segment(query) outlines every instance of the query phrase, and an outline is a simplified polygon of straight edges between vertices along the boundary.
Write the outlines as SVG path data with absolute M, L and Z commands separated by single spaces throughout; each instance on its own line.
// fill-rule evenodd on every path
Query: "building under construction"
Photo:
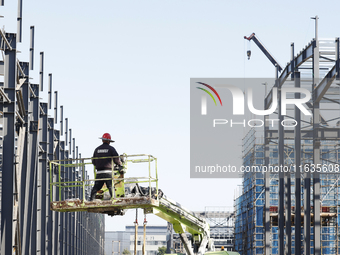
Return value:
M 59 213 L 50 210 L 50 196 L 52 192 L 60 194 L 63 200 L 71 200 L 79 196 L 80 188 L 74 186 L 70 187 L 62 186 L 50 188 L 50 183 L 57 180 L 57 174 L 49 165 L 49 161 L 60 160 L 70 163 L 81 157 L 69 124 L 69 119 L 64 117 L 64 107 L 58 105 L 58 92 L 52 90 L 52 73 L 48 73 L 48 82 L 46 82 L 47 75 L 45 71 L 43 49 L 35 48 L 35 26 L 25 27 L 22 22 L 22 1 L 18 1 L 18 33 L 9 33 L 0 28 L 1 45 L 0 74 L 0 163 L 1 237 L 1 254 L 104 254 L 104 234 L 105 226 L 104 215 L 85 212 L 69 212 Z M 66 183 L 75 182 L 83 175 L 89 178 L 87 170 L 83 167 L 64 167 L 58 179 Z M 29 54 L 29 62 L 19 59 L 18 45 L 22 42 L 22 30 L 30 30 L 30 45 L 26 50 Z M 41 100 L 41 94 L 48 89 L 48 102 Z M 91 189 L 89 185 L 83 191 L 85 196 L 89 197 Z M 39 71 L 39 79 L 35 81 L 32 77 L 35 71 Z M 4 1 L 0 1 L 0 6 L 4 6 Z M 36 55 L 40 57 L 36 62 Z
M 272 88 L 265 97 L 264 103 L 265 109 L 269 109 L 277 96 L 278 104 L 278 111 L 264 117 L 264 124 L 262 128 L 253 127 L 243 139 L 243 165 L 256 170 L 244 173 L 243 180 L 242 194 L 235 201 L 235 250 L 242 254 L 340 254 L 340 217 L 339 154 L 340 124 L 339 38 L 323 40 L 318 40 L 317 22 L 319 18 L 315 17 L 316 25 L 315 38 L 303 49 L 296 55 L 294 51 L 294 44 L 291 45 L 291 60 L 280 72 L 277 65 L 277 76 L 273 84 L 269 84 Z M 294 92 L 291 88 L 299 89 L 303 88 L 310 92 L 311 98 L 305 105 L 311 114 L 307 115 L 301 113 L 300 109 L 296 106 L 287 109 L 287 113 L 283 114 L 280 96 L 284 88 L 288 88 L 293 92 L 287 93 L 287 97 L 293 99 L 300 99 L 300 94 Z M 282 125 L 287 120 L 294 121 L 294 125 L 289 127 Z M 270 125 L 270 119 L 278 119 L 278 126 Z M 279 171 L 282 166 L 286 167 L 287 171 Z

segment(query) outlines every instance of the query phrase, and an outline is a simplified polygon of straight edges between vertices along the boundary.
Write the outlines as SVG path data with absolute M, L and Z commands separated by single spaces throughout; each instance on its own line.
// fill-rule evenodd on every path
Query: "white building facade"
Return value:
M 134 255 L 135 237 L 135 226 L 126 226 L 124 231 L 109 231 L 105 233 L 105 249 L 106 255 L 122 255 L 124 249 L 128 249 Z M 169 238 L 169 234 L 167 231 L 167 226 L 146 226 L 146 245 L 145 249 L 146 251 L 146 255 L 157 255 L 158 251 L 158 248 L 163 246 L 166 247 L 167 245 L 167 241 Z M 138 226 L 137 247 L 137 255 L 142 255 L 143 240 L 143 236 L 144 232 L 143 226 Z

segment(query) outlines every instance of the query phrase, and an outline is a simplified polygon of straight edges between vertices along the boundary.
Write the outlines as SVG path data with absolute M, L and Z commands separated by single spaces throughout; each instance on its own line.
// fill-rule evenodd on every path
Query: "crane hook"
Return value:
M 251 55 L 251 50 L 248 50 L 247 53 L 248 61 L 250 59 Z

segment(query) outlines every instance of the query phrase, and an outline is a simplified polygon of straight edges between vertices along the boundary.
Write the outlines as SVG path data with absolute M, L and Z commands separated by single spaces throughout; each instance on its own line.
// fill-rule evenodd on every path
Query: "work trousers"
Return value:
M 103 186 L 104 184 L 104 182 L 109 190 L 110 195 L 112 198 L 112 175 L 109 173 L 100 173 L 102 174 L 97 174 L 96 179 L 103 179 L 110 178 L 110 180 L 99 180 L 95 181 L 94 187 L 93 188 L 91 192 L 91 195 L 90 200 L 96 199 L 95 198 L 96 194 Z

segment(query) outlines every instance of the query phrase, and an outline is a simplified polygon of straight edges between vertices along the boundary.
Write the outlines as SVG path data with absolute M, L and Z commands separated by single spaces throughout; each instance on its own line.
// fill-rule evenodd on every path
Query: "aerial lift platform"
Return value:
M 154 214 L 173 224 L 174 231 L 179 234 L 188 255 L 199 254 L 203 254 L 207 251 L 213 251 L 214 247 L 212 239 L 210 237 L 210 228 L 208 223 L 194 213 L 184 208 L 178 203 L 165 196 L 158 186 L 157 159 L 151 155 L 140 154 L 138 155 L 126 155 L 120 156 L 124 168 L 123 172 L 116 168 L 112 168 L 112 178 L 108 179 L 112 181 L 112 192 L 113 196 L 111 199 L 107 188 L 103 188 L 97 194 L 95 201 L 89 201 L 90 191 L 96 179 L 89 179 L 87 175 L 87 168 L 95 168 L 92 164 L 92 158 L 78 159 L 69 159 L 50 162 L 50 179 L 50 206 L 51 210 L 61 212 L 74 212 L 85 211 L 95 213 L 101 213 L 113 216 L 118 215 L 124 215 L 126 210 L 139 208 L 144 210 L 145 214 Z M 148 173 L 146 177 L 125 177 L 127 171 L 134 174 L 140 175 L 143 171 Z M 75 172 L 76 176 L 75 181 L 65 181 L 69 178 L 65 174 L 71 172 Z M 185 232 L 192 234 L 192 238 L 191 242 L 188 240 Z M 147 187 L 140 186 L 146 184 Z

